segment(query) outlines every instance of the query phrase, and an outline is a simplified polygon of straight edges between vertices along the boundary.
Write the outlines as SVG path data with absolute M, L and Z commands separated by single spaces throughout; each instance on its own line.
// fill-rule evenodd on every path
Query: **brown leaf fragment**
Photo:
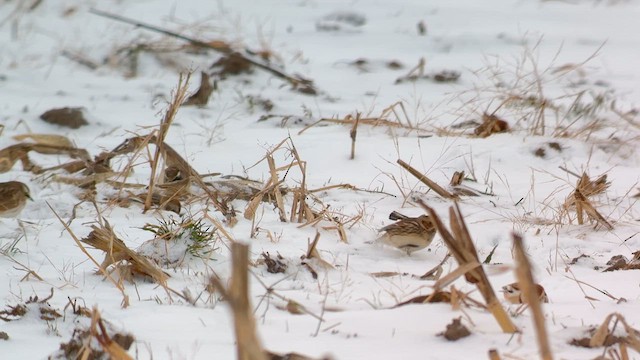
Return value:
M 389 271 L 382 271 L 380 272 L 376 272 L 370 273 L 371 276 L 375 278 L 382 278 L 398 276 L 408 275 L 408 273 L 404 273 Z
M 563 149 L 562 148 L 560 144 L 561 143 L 555 142 L 549 142 L 547 145 L 552 149 L 558 151 L 558 152 L 562 152 Z
M 534 155 L 537 157 L 544 158 L 546 157 L 546 152 L 544 148 L 543 147 L 539 147 L 534 151 Z
M 454 186 L 456 187 L 452 187 L 451 191 L 453 195 L 460 196 L 480 196 L 480 193 L 473 189 L 463 186 Z
M 442 70 L 432 75 L 434 82 L 443 83 L 448 83 L 457 82 L 460 77 L 460 72 L 452 70 Z
M 392 70 L 397 70 L 401 69 L 405 67 L 400 61 L 394 60 L 392 60 L 386 63 L 387 68 L 391 69 Z
M 268 252 L 264 252 L 260 255 L 264 258 L 262 260 L 267 267 L 267 272 L 275 274 L 278 273 L 285 273 L 287 268 L 287 264 L 282 261 L 282 257 L 279 255 L 275 258 L 271 257 Z
M 451 292 L 445 291 L 438 291 L 428 295 L 423 295 L 414 297 L 406 301 L 397 304 L 393 307 L 399 307 L 411 304 L 439 303 L 450 303 L 452 298 Z
M 465 175 L 464 171 L 455 171 L 451 179 L 450 184 L 452 186 L 457 186 L 461 185 L 465 177 Z
M 16 141 L 31 140 L 38 144 L 51 146 L 58 147 L 75 148 L 75 145 L 66 137 L 61 135 L 51 134 L 38 134 L 31 133 L 27 134 L 21 134 L 13 136 L 13 139 L 18 140 Z
M 501 119 L 494 114 L 490 114 L 484 113 L 482 117 L 483 123 L 478 126 L 474 131 L 475 135 L 479 137 L 484 138 L 496 133 L 502 133 L 510 131 L 509 125 L 506 121 Z
M 417 23 L 417 28 L 418 34 L 422 36 L 426 36 L 427 32 L 427 26 L 423 20 L 422 20 Z
M 203 71 L 201 74 L 201 81 L 199 89 L 184 102 L 181 106 L 195 106 L 202 107 L 206 106 L 208 102 L 211 95 L 215 89 L 215 85 L 211 84 L 209 75 Z
M 602 271 L 606 272 L 625 269 L 628 263 L 628 259 L 623 255 L 615 255 L 605 264 L 610 266 L 604 270 Z
M 580 338 L 572 339 L 568 344 L 579 347 L 591 348 L 590 343 L 591 337 L 586 337 L 584 338 Z M 604 341 L 603 346 L 608 347 L 620 343 L 624 342 L 624 337 L 615 336 L 607 335 Z
M 210 67 L 215 68 L 220 68 L 215 72 L 223 78 L 227 76 L 239 75 L 245 73 L 250 73 L 253 71 L 251 62 L 250 62 L 243 56 L 236 52 L 234 52 L 223 56 Z
M 590 348 L 603 347 L 610 347 L 616 344 L 623 344 L 632 348 L 637 351 L 640 351 L 640 332 L 636 329 L 631 327 L 620 313 L 611 313 L 605 317 L 604 321 L 598 327 L 592 326 L 586 332 L 586 336 L 581 338 L 576 338 L 568 343 L 575 346 Z M 623 327 L 623 331 L 619 329 Z
M 444 337 L 449 341 L 456 341 L 467 336 L 472 335 L 468 328 L 461 323 L 461 317 L 458 318 L 453 319 L 451 323 L 446 326 L 446 330 L 438 335 Z
M 569 263 L 569 265 L 573 265 L 577 264 L 578 261 L 583 258 L 591 258 L 590 256 L 585 254 L 582 254 L 577 257 L 573 258 Z
M 621 255 L 616 255 L 611 258 L 605 265 L 609 265 L 603 272 L 615 271 L 620 270 L 635 270 L 640 269 L 640 259 L 638 259 L 638 255 L 640 255 L 640 250 L 633 253 L 634 257 L 629 261 L 625 256 Z
M 328 357 L 318 358 L 312 358 L 301 354 L 295 353 L 278 354 L 270 351 L 265 351 L 265 354 L 268 360 L 330 360 L 332 359 Z
M 65 107 L 63 108 L 51 109 L 42 114 L 40 117 L 45 122 L 66 127 L 77 129 L 81 127 L 89 124 L 84 115 L 83 108 L 78 108 Z
M 299 315 L 306 314 L 307 312 L 305 308 L 300 304 L 297 302 L 293 300 L 288 300 L 288 301 L 285 308 L 288 313 L 295 315 Z
M 25 304 L 19 304 L 11 307 L 11 305 L 7 306 L 7 309 L 0 311 L 0 320 L 7 322 L 11 321 L 16 320 L 22 317 L 26 314 L 28 310 Z
M 116 331 L 110 323 L 103 319 L 95 307 L 91 316 L 93 320 L 89 329 L 76 328 L 68 342 L 61 343 L 58 351 L 47 358 L 53 360 L 64 359 L 86 359 L 90 360 L 105 359 L 130 360 L 134 359 L 127 352 L 135 340 L 134 336 L 130 334 Z

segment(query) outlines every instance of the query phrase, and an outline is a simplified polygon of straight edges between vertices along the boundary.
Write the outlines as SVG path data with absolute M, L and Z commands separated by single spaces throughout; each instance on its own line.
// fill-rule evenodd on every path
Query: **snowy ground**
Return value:
M 263 202 L 256 217 L 260 231 L 251 239 L 252 222 L 241 216 L 248 202 L 234 199 L 238 223 L 224 228 L 237 240 L 251 244 L 251 261 L 257 261 L 265 251 L 289 264 L 285 273 L 270 274 L 262 263 L 252 268 L 251 294 L 260 337 L 266 350 L 345 359 L 421 358 L 426 359 L 487 358 L 488 349 L 497 349 L 504 358 L 531 359 L 539 357 L 530 311 L 512 317 L 521 334 L 504 334 L 489 312 L 476 308 L 453 309 L 450 304 L 393 305 L 430 292 L 434 282 L 414 278 L 437 265 L 448 252 L 439 235 L 428 250 L 408 256 L 394 248 L 371 243 L 393 209 L 413 216 L 424 213 L 412 200 L 418 197 L 437 210 L 448 225 L 449 200 L 444 200 L 395 163 L 401 158 L 445 188 L 454 172 L 463 170 L 472 179 L 463 183 L 485 195 L 461 198 L 460 205 L 481 260 L 496 249 L 486 269 L 496 290 L 514 281 L 511 231 L 523 233 L 538 283 L 545 287 L 551 303 L 543 305 L 554 357 L 568 359 L 595 358 L 606 350 L 574 347 L 568 343 L 615 311 L 622 314 L 630 326 L 640 328 L 640 286 L 636 270 L 602 272 L 611 257 L 640 251 L 637 199 L 640 163 L 636 150 L 640 126 L 634 107 L 639 103 L 640 1 L 350 1 L 85 1 L 74 0 L 2 1 L 0 10 L 0 149 L 19 142 L 11 137 L 28 133 L 64 135 L 92 155 L 114 148 L 125 139 L 157 129 L 178 82 L 179 72 L 194 71 L 189 88 L 197 91 L 201 71 L 212 72 L 219 53 L 187 51 L 179 40 L 89 13 L 93 7 L 206 41 L 223 40 L 236 47 L 269 51 L 288 73 L 312 79 L 319 90 L 317 97 L 293 92 L 285 82 L 261 70 L 222 79 L 206 108 L 182 107 L 165 140 L 199 172 L 244 176 L 264 183 L 270 178 L 265 153 L 290 136 L 284 147 L 295 147 L 306 164 L 306 185 L 309 190 L 347 183 L 356 189 L 332 188 L 314 193 L 318 200 L 308 202 L 317 211 L 324 207 L 342 222 L 358 217 L 344 227 L 348 242 L 341 241 L 334 223 L 326 221 L 302 227 L 298 223 L 280 222 L 275 207 Z M 1 345 L 2 359 L 42 359 L 54 354 L 76 327 L 86 327 L 91 320 L 71 313 L 70 298 L 89 308 L 97 307 L 106 321 L 137 339 L 128 354 L 137 359 L 232 359 L 235 355 L 233 324 L 226 302 L 204 290 L 212 273 L 226 281 L 230 273 L 229 240 L 216 233 L 215 250 L 206 257 L 189 257 L 178 267 L 165 269 L 171 276 L 168 287 L 197 297 L 194 305 L 143 278 L 123 283 L 131 304 L 122 308 L 123 294 L 100 274 L 48 206 L 67 222 L 83 191 L 53 179 L 62 170 L 35 175 L 18 164 L 0 176 L 0 181 L 19 180 L 29 185 L 33 199 L 17 219 L 0 219 L 0 310 L 54 293 L 47 303 L 64 317 L 44 321 L 35 310 L 0 327 L 10 338 Z M 84 238 L 101 215 L 129 247 L 135 250 L 154 235 L 141 227 L 178 216 L 162 210 L 143 213 L 140 203 L 124 208 L 104 200 L 118 191 L 103 182 L 97 186 L 98 209 L 86 202 L 77 207 L 69 229 Z M 591 222 L 579 226 L 575 210 L 561 211 L 578 179 L 569 172 L 597 177 L 606 173 L 611 187 L 590 200 L 613 226 L 613 231 Z M 358 125 L 355 159 L 350 160 L 350 127 L 324 122 L 300 132 L 320 118 L 375 117 L 397 101 L 396 112 L 385 117 L 405 127 Z M 48 109 L 83 106 L 90 125 L 74 130 L 42 122 L 38 117 Z M 483 138 L 472 136 L 474 129 L 455 126 L 467 121 L 480 122 L 485 111 L 508 121 L 512 131 Z M 300 262 L 316 232 L 320 231 L 319 253 L 333 268 L 316 267 L 317 278 Z M 454 343 L 437 336 L 452 319 L 460 317 L 473 334 Z M 127 182 L 148 185 L 150 169 L 142 155 Z M 67 156 L 29 153 L 36 165 L 50 167 L 70 161 Z M 131 76 L 124 50 L 149 44 L 153 50 L 139 52 L 137 74 Z M 425 58 L 424 74 L 431 78 L 394 84 Z M 201 219 L 206 201 L 183 203 L 182 215 Z M 289 188 L 301 185 L 298 168 L 279 174 Z M 432 76 L 446 70 L 461 73 L 458 82 L 437 83 Z M 284 298 L 298 302 L 314 315 L 287 313 Z M 474 286 L 460 278 L 454 286 L 481 301 Z M 283 149 L 274 155 L 277 167 L 290 165 L 291 154 Z M 96 63 L 94 70 L 62 55 L 66 51 Z M 534 125 L 544 99 L 545 126 Z M 111 164 L 120 170 L 130 159 L 122 155 Z M 445 274 L 458 267 L 452 258 L 443 266 Z M 225 218 L 210 205 L 208 214 L 222 222 Z M 267 112 L 257 101 L 270 100 L 274 107 Z M 398 272 L 394 277 L 373 277 L 377 272 Z M 104 253 L 89 248 L 90 254 L 101 262 Z M 293 199 L 290 193 L 283 198 L 288 212 Z M 404 65 L 400 70 L 388 65 L 391 61 Z M 270 297 L 261 282 L 275 291 Z M 518 306 L 503 304 L 512 313 Z M 418 34 L 421 21 L 427 33 Z

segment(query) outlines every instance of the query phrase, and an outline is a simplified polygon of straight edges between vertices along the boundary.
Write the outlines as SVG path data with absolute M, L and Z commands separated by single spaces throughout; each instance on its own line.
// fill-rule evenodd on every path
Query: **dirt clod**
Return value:
M 452 319 L 452 323 L 448 324 L 445 331 L 438 335 L 444 336 L 447 340 L 451 341 L 455 341 L 468 336 L 472 334 L 471 333 L 466 326 L 461 323 L 461 318 Z
M 70 128 L 77 129 L 81 127 L 89 124 L 84 115 L 82 108 L 77 108 L 65 107 L 63 108 L 51 109 L 42 114 L 40 117 L 45 122 Z

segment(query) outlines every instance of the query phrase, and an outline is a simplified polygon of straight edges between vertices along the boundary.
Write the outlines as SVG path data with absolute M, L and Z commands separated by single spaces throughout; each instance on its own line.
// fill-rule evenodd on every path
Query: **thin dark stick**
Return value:
M 126 23 L 145 29 L 161 33 L 165 35 L 183 40 L 193 45 L 213 50 L 226 55 L 233 53 L 232 49 L 226 48 L 216 47 L 208 43 L 168 30 L 152 25 L 140 22 L 136 20 L 91 8 L 89 12 L 99 16 Z M 318 93 L 311 80 L 303 78 L 297 75 L 292 76 L 259 61 L 251 58 L 246 54 L 237 53 L 241 58 L 255 66 L 289 82 L 293 88 L 302 93 L 314 95 Z

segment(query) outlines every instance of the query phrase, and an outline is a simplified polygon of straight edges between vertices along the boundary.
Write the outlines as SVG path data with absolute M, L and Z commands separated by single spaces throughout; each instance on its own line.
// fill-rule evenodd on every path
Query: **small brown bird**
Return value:
M 513 304 L 520 304 L 525 303 L 524 296 L 521 291 L 520 286 L 517 282 L 502 287 L 503 295 L 506 300 Z M 535 284 L 536 292 L 539 298 L 540 302 L 547 303 L 549 302 L 548 297 L 543 287 L 539 284 Z
M 16 181 L 6 182 L 0 183 L 0 217 L 11 218 L 17 217 L 25 206 L 28 199 L 31 200 L 29 188 L 24 183 Z
M 377 239 L 386 244 L 397 248 L 404 251 L 409 255 L 413 252 L 423 249 L 429 246 L 433 240 L 436 233 L 436 229 L 430 217 L 426 215 L 422 215 L 418 217 L 414 218 L 406 216 L 394 211 L 389 216 L 389 220 L 397 220 L 396 223 L 383 227 L 379 232 L 386 232 Z

